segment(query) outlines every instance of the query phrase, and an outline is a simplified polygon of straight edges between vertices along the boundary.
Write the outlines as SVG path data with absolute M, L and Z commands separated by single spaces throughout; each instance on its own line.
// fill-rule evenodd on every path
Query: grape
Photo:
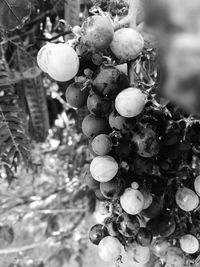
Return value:
M 135 190 L 131 188 L 127 188 L 124 193 L 120 198 L 120 203 L 122 207 L 125 212 L 131 215 L 135 215 L 141 212 L 144 206 L 144 197 L 140 191 L 139 190 Z
M 143 111 L 146 101 L 146 97 L 139 88 L 130 87 L 126 89 L 125 89 L 117 95 L 116 99 L 115 100 L 115 107 L 118 113 L 122 116 L 128 118 L 134 117 L 138 115 Z
M 117 259 L 120 255 L 122 248 L 122 246 L 117 238 L 109 236 L 108 236 L 104 238 L 103 238 L 99 244 L 98 248 L 99 252 L 99 255 L 101 259 L 107 262 L 113 261 Z
M 165 257 L 169 247 L 170 247 L 170 243 L 164 238 L 156 238 L 158 239 L 154 240 L 151 246 L 151 251 L 152 249 L 153 254 L 160 258 L 161 258 Z
M 118 230 L 123 236 L 128 237 L 133 237 L 138 233 L 140 226 L 139 220 L 138 220 L 136 216 L 127 214 L 125 212 L 118 216 L 116 223 L 117 223 Z
M 128 256 L 133 262 L 137 262 L 138 263 L 143 264 L 147 263 L 150 259 L 150 251 L 149 247 L 140 246 L 140 245 L 135 242 L 136 243 L 131 244 L 127 249 Z
M 113 215 L 109 217 L 107 217 L 104 221 L 104 222 L 108 230 L 109 235 L 111 236 L 115 236 L 115 237 L 119 236 L 119 232 L 117 226 L 116 219 L 117 221 L 117 215 Z
M 94 190 L 99 188 L 100 185 L 99 182 L 94 179 L 93 178 L 90 173 L 90 171 L 89 171 L 85 174 L 84 181 L 84 182 L 89 188 Z
M 88 17 L 86 21 L 83 23 L 81 33 L 82 37 L 81 38 L 82 42 L 86 45 L 92 50 L 96 51 L 102 51 L 109 47 L 110 44 L 113 38 L 114 32 L 113 26 L 107 17 L 100 16 L 96 15 L 90 17 Z
M 108 236 L 108 232 L 106 227 L 103 225 L 101 224 L 97 224 L 93 226 L 90 230 L 89 234 L 89 238 L 92 243 L 96 245 L 99 245 L 100 241 L 105 237 Z
M 194 182 L 194 188 L 195 190 L 199 197 L 200 195 L 200 176 L 197 176 Z
M 110 156 L 98 156 L 92 160 L 90 167 L 90 171 L 94 179 L 100 182 L 107 182 L 114 178 L 118 171 L 118 164 L 114 158 Z
M 111 138 L 109 136 L 105 134 L 101 134 L 97 136 L 92 140 L 91 146 L 92 144 L 92 148 L 95 153 L 100 156 L 103 156 L 107 154 L 112 150 L 112 146 L 113 146 Z
M 142 124 L 138 125 L 138 128 L 133 135 L 131 140 L 133 147 L 138 154 L 143 157 L 147 158 L 152 157 L 158 154 L 159 149 L 159 145 L 158 143 L 156 134 L 154 130 L 150 128 L 146 125 L 140 125 Z
M 153 198 L 151 193 L 146 191 L 147 190 L 142 189 L 140 190 L 144 197 L 144 204 L 143 208 L 144 210 L 150 207 L 153 201 Z
M 166 258 L 166 263 L 170 265 L 170 264 L 175 267 L 183 267 L 185 262 L 185 260 L 183 252 L 177 247 L 170 247 L 167 249 Z
M 179 125 L 176 121 L 169 120 L 168 122 L 167 120 L 167 125 L 165 126 L 161 141 L 163 145 L 173 145 L 177 143 L 181 139 L 182 135 L 182 131 Z
M 183 210 L 186 211 L 191 211 L 195 209 L 196 209 L 199 204 L 199 199 L 195 192 L 192 190 L 186 187 L 183 187 L 177 190 L 175 197 L 177 205 Z
M 172 234 L 174 233 L 176 225 L 174 220 L 172 216 L 167 214 L 162 214 L 158 216 L 149 220 L 147 223 L 147 228 L 150 229 L 154 236 L 168 237 Z
M 73 107 L 76 108 L 78 108 L 86 106 L 88 94 L 89 94 L 88 89 L 89 88 L 84 88 L 83 90 L 84 85 L 81 83 L 77 83 L 77 82 L 69 85 L 67 89 L 65 94 L 67 102 Z
M 68 81 L 75 77 L 78 71 L 79 67 L 79 59 L 77 54 L 73 48 L 70 45 L 66 44 L 58 43 L 60 44 L 56 44 L 48 46 L 47 50 L 42 51 L 38 53 L 38 61 L 43 70 L 48 73 L 51 77 L 57 81 L 62 81 L 60 82 Z
M 92 91 L 88 97 L 87 102 L 87 106 L 90 113 L 100 117 L 104 117 L 110 110 L 111 106 L 111 102 L 108 101 L 103 99 Z
M 96 197 L 100 202 L 101 200 L 101 202 L 106 200 L 106 199 L 102 194 L 99 188 L 96 188 L 94 191 Z
M 124 190 L 124 184 L 120 178 L 116 177 L 111 180 L 107 182 L 101 182 L 100 185 L 100 190 L 103 196 L 108 199 L 116 199 L 120 197 L 123 194 Z
M 48 73 L 48 63 L 47 65 L 48 54 L 49 54 L 51 50 L 50 48 L 55 46 L 55 44 L 49 43 L 45 45 L 39 50 L 39 51 L 37 55 L 37 63 L 41 70 L 47 73 Z
M 145 217 L 150 218 L 154 218 L 159 215 L 162 211 L 163 207 L 163 200 L 160 198 L 156 196 L 153 196 L 152 202 L 150 206 L 146 209 L 144 209 L 142 213 Z
M 134 59 L 139 55 L 142 50 L 144 46 L 144 42 L 143 38 L 136 30 L 129 28 L 124 28 L 116 31 L 114 34 L 113 40 L 110 46 L 110 47 L 112 51 L 116 57 L 124 62 L 126 62 Z
M 199 243 L 198 239 L 194 236 L 189 234 L 187 234 L 183 236 L 179 239 L 181 249 L 185 252 L 189 254 L 191 254 L 196 253 L 199 249 Z
M 144 227 L 143 227 L 139 229 L 139 231 L 136 236 L 136 241 L 139 245 L 144 246 L 150 246 L 151 242 L 152 242 L 153 236 L 151 232 L 151 231 Z

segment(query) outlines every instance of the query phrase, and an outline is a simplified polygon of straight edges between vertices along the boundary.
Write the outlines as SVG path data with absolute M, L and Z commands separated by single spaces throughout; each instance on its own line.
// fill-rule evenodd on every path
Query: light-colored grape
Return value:
M 117 259 L 120 255 L 122 248 L 122 246 L 118 239 L 114 237 L 108 236 L 104 238 L 100 241 L 100 242 L 98 246 L 98 250 L 100 258 L 105 261 L 108 262 L 110 262 Z
M 127 188 L 123 194 L 120 198 L 120 203 L 123 209 L 123 210 L 129 214 L 134 215 L 139 214 L 142 210 L 144 206 L 144 197 L 142 193 L 138 190 L 133 189 L 131 188 Z
M 192 254 L 197 252 L 199 248 L 199 243 L 198 239 L 194 236 L 189 234 L 185 234 L 187 235 L 182 236 L 179 241 L 180 242 L 180 246 L 183 251 L 189 254 Z
M 129 259 L 133 261 L 134 262 L 141 263 L 139 264 L 144 264 L 148 262 L 150 258 L 150 251 L 149 247 L 140 246 L 139 244 L 135 243 L 134 243 L 129 246 L 127 251 Z
M 175 267 L 183 267 L 185 262 L 185 260 L 183 252 L 177 247 L 169 247 L 166 255 L 166 263 L 169 265 L 171 265 Z
M 186 187 L 183 187 L 179 189 L 178 190 L 176 193 L 176 197 L 175 195 L 177 205 L 183 210 L 186 211 L 191 211 L 195 209 L 196 209 L 199 204 L 199 199 L 196 193 L 192 190 Z
M 196 192 L 198 195 L 199 197 L 200 195 L 200 175 L 198 176 L 197 176 L 194 182 L 194 188 Z
M 134 117 L 138 115 L 143 111 L 146 101 L 146 97 L 142 92 L 141 90 L 137 88 L 130 87 L 126 89 L 125 89 L 117 95 L 116 99 L 115 100 L 115 107 L 119 114 L 124 117 L 129 118 Z
M 94 158 L 91 163 L 90 168 L 91 175 L 92 175 L 94 179 L 100 182 L 107 182 L 114 178 L 118 171 L 118 164 L 114 158 L 110 156 L 99 156 L 95 158 Z

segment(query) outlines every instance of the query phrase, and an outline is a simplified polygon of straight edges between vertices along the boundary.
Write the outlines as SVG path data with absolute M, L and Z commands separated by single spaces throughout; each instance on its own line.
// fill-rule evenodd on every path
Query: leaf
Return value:
M 0 3 L 0 25 L 3 29 L 8 30 L 14 30 L 14 29 L 22 27 L 26 20 L 29 18 L 31 9 L 31 1 L 27 0 L 1 0 Z

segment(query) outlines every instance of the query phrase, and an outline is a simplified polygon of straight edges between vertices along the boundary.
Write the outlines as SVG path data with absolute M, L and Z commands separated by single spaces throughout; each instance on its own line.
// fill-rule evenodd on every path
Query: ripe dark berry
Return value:
M 153 236 L 150 230 L 144 227 L 143 227 L 139 229 L 139 231 L 136 236 L 136 240 L 139 245 L 144 246 L 149 246 L 151 244 L 153 237 Z
M 123 236 L 127 237 L 131 237 L 135 236 L 138 232 L 140 227 L 140 225 L 139 221 L 137 217 L 133 215 L 130 215 L 124 212 L 117 218 L 117 224 L 118 230 Z
M 103 225 L 101 224 L 97 224 L 93 226 L 90 230 L 89 235 L 89 239 L 93 244 L 98 245 L 103 238 L 107 236 L 108 236 L 108 232 L 106 227 Z
M 125 188 L 123 181 L 118 177 L 115 178 L 107 182 L 101 182 L 100 185 L 100 190 L 103 196 L 108 199 L 116 199 L 120 197 L 123 193 Z

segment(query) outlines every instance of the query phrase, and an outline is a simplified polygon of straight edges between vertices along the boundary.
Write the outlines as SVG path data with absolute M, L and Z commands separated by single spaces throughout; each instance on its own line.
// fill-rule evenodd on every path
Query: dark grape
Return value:
M 153 237 L 153 236 L 150 230 L 144 227 L 143 227 L 139 229 L 139 231 L 136 236 L 136 241 L 139 245 L 144 246 L 149 246 L 151 244 Z
M 111 180 L 107 182 L 101 182 L 100 185 L 100 190 L 103 196 L 108 199 L 116 199 L 120 197 L 123 193 L 125 188 L 124 185 L 123 180 L 118 177 L 116 177 Z
M 124 212 L 117 218 L 117 222 L 118 230 L 123 236 L 127 237 L 131 237 L 135 236 L 138 232 L 140 227 L 140 225 L 139 221 L 137 217 L 133 215 L 130 215 Z
M 108 232 L 106 227 L 103 225 L 101 224 L 97 224 L 93 226 L 90 230 L 89 235 L 89 239 L 93 244 L 98 245 L 103 238 L 107 236 L 108 236 Z

